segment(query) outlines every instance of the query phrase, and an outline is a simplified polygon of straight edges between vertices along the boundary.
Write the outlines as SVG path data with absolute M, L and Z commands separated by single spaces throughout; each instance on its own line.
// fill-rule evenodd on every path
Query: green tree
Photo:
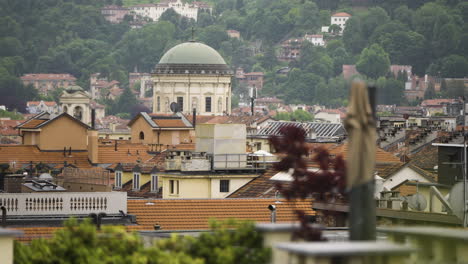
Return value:
M 447 90 L 445 94 L 447 97 L 452 98 L 460 98 L 467 95 L 468 94 L 468 90 L 465 86 L 463 80 L 452 80 L 447 82 Z
M 117 101 L 112 110 L 113 114 L 120 113 L 131 113 L 133 107 L 134 107 L 139 104 L 134 94 L 133 93 L 130 88 L 126 87 L 123 92 L 119 97 Z
M 362 52 L 356 65 L 357 70 L 361 73 L 364 74 L 370 78 L 376 79 L 381 76 L 385 76 L 385 75 L 389 70 L 390 62 L 388 54 L 386 53 L 380 45 L 376 44 L 372 44 L 369 48 L 365 48 Z
M 462 78 L 466 76 L 468 76 L 468 60 L 465 58 L 461 56 L 457 55 L 450 55 L 442 59 L 441 64 L 440 70 L 443 77 L 450 78 Z
M 343 41 L 345 45 L 347 51 L 352 54 L 359 54 L 366 45 L 366 40 L 363 34 L 361 26 L 361 19 L 358 17 L 352 17 L 347 20 L 345 28 L 343 32 Z
M 122 227 L 103 226 L 102 231 L 97 232 L 96 227 L 86 220 L 79 224 L 75 218 L 65 222 L 64 228 L 55 232 L 52 238 L 48 240 L 42 239 L 33 240 L 30 245 L 25 245 L 19 242 L 15 242 L 14 249 L 14 255 L 15 263 L 20 264 L 85 263 L 112 263 L 117 264 L 134 263 L 160 264 L 158 263 L 184 264 L 195 263 L 202 264 L 203 260 L 199 258 L 194 258 L 182 252 L 171 252 L 155 247 L 145 248 L 141 239 L 135 234 L 129 233 Z
M 299 109 L 295 111 L 291 114 L 291 120 L 295 120 L 301 122 L 306 122 L 313 121 L 314 117 L 312 114 L 306 111 Z

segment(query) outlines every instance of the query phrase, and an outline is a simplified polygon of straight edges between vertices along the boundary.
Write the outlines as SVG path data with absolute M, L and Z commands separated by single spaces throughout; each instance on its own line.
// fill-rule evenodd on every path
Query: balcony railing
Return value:
M 30 193 L 0 194 L 0 206 L 4 206 L 7 210 L 7 215 L 23 216 L 34 215 L 86 215 L 92 213 L 98 213 L 103 212 L 107 214 L 119 214 L 119 211 L 127 212 L 127 192 L 106 192 L 78 193 L 64 192 L 62 193 Z

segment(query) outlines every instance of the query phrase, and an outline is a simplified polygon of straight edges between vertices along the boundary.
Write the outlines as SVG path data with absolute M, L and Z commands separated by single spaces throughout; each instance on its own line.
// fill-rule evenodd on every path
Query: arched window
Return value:
M 81 107 L 80 106 L 76 106 L 74 109 L 73 115 L 76 119 L 81 120 L 82 120 L 83 115 L 83 111 Z
M 139 139 L 142 140 L 144 140 L 144 132 L 142 131 L 140 131 L 139 135 Z
M 63 112 L 66 113 L 68 113 L 68 107 L 66 106 L 63 107 Z

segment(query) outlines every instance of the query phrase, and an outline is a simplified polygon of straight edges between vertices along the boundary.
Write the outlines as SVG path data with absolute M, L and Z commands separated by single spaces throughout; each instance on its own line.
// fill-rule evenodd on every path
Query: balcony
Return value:
M 76 216 L 81 215 L 87 215 L 91 213 L 105 213 L 109 215 L 114 215 L 127 212 L 127 192 L 105 192 L 79 193 L 65 192 L 63 193 L 16 193 L 0 194 L 0 205 L 6 208 L 8 216 L 29 216 L 72 215 Z

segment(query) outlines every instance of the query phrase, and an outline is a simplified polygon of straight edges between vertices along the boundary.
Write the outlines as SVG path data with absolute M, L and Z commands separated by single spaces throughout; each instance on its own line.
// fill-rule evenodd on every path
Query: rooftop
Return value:
M 205 229 L 209 228 L 209 220 L 214 218 L 219 220 L 232 218 L 262 222 L 270 222 L 270 212 L 267 207 L 271 204 L 277 205 L 277 222 L 293 222 L 297 219 L 293 209 L 301 209 L 310 214 L 315 214 L 311 209 L 311 200 L 298 201 L 291 203 L 283 199 L 182 199 L 159 199 L 157 200 L 128 200 L 128 213 L 133 214 L 137 216 L 137 224 L 141 226 L 146 230 L 152 230 L 155 224 L 160 225 L 162 230 L 188 230 Z

